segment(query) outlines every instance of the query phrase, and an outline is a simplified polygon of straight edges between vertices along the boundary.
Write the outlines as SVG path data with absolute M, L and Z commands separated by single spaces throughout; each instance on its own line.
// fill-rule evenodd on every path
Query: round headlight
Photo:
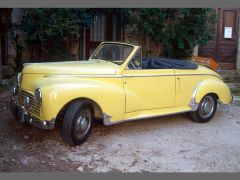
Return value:
M 35 91 L 35 98 L 38 104 L 41 104 L 42 98 L 42 94 L 40 88 L 37 88 Z
M 18 88 L 14 87 L 12 89 L 12 95 L 15 97 L 17 94 L 17 89 Z

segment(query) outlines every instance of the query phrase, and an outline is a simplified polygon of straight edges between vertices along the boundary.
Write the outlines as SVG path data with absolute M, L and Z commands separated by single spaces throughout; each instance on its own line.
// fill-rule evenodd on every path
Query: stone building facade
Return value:
M 119 41 L 139 44 L 143 46 L 143 55 L 158 56 L 162 49 L 160 44 L 157 44 L 151 41 L 147 38 L 136 34 L 131 34 L 131 26 L 120 26 L 118 19 L 118 14 L 113 13 L 102 9 L 95 18 L 94 16 L 93 24 L 88 28 L 84 28 L 81 37 L 78 39 L 72 39 L 66 44 L 66 48 L 71 54 L 70 60 L 75 60 L 88 59 L 93 50 L 103 41 Z M 205 47 L 195 47 L 192 54 L 196 55 L 210 57 L 214 58 L 220 64 L 222 69 L 235 69 L 240 71 L 240 26 L 239 9 L 235 8 L 222 9 L 218 8 L 216 10 L 219 16 L 216 26 L 216 30 L 215 39 L 211 41 Z M 25 48 L 22 55 L 23 62 L 37 62 L 42 61 L 57 60 L 46 54 L 40 52 L 38 46 L 31 48 L 26 45 L 24 39 L 24 34 L 21 32 L 15 32 L 21 35 L 21 42 Z M 1 46 L 5 45 L 5 48 L 1 48 L 1 59 L 3 65 L 13 64 L 13 60 L 16 55 L 16 53 L 11 39 L 12 33 L 9 28 L 7 32 L 1 32 L 1 39 L 4 34 L 4 42 L 1 40 Z M 18 23 L 21 21 L 21 9 L 11 9 L 8 13 L 11 17 L 11 24 Z M 232 38 L 224 38 L 224 33 L 225 27 L 232 27 Z M 45 50 L 52 44 L 45 44 Z

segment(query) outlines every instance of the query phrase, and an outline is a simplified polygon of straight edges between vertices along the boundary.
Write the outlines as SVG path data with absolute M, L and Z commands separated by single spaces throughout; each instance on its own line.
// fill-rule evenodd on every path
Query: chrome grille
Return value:
M 19 94 L 19 96 L 20 94 L 19 99 L 21 106 L 24 106 L 24 98 L 27 97 L 30 99 L 30 106 L 27 110 L 27 112 L 34 116 L 39 117 L 40 117 L 40 106 L 36 101 L 33 95 L 32 94 L 25 91 L 21 90 Z

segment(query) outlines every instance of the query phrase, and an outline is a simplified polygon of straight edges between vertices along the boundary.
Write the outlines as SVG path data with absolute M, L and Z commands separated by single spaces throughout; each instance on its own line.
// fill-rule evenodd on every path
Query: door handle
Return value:
M 177 77 L 178 83 L 178 92 L 181 93 L 181 80 L 180 82 L 181 78 L 179 77 Z

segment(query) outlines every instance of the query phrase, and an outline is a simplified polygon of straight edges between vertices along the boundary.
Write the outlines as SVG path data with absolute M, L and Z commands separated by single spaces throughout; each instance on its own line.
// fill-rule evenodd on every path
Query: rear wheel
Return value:
M 62 129 L 61 132 L 63 139 L 67 144 L 72 145 L 79 145 L 83 143 L 89 136 L 91 132 L 93 121 L 93 112 L 91 107 L 89 103 L 85 101 L 76 101 L 69 105 L 64 116 Z
M 209 95 L 204 96 L 200 102 L 197 110 L 193 112 L 191 112 L 191 117 L 194 122 L 203 123 L 205 123 L 211 120 L 215 114 L 217 107 L 217 98 L 216 96 L 212 94 L 207 94 Z

